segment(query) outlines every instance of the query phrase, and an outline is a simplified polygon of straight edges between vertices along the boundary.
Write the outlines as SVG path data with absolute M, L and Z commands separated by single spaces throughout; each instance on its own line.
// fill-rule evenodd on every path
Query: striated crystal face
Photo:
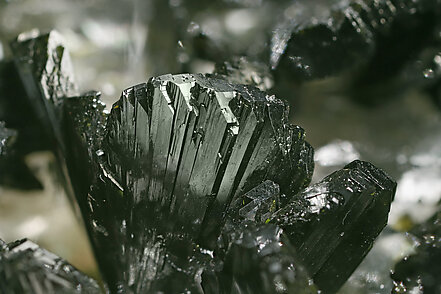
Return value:
M 281 228 L 271 224 L 259 224 L 245 220 L 234 227 L 226 227 L 223 232 L 216 258 L 223 260 L 222 264 L 215 269 L 213 274 L 207 271 L 202 274 L 202 285 L 206 293 L 300 293 L 305 294 L 320 293 L 296 254 L 295 250 Z
M 73 73 L 73 69 L 68 50 L 64 45 L 63 37 L 56 30 L 49 33 L 40 35 L 34 35 L 20 34 L 15 41 L 11 43 L 11 48 L 14 52 L 15 61 L 19 69 L 22 80 L 25 81 L 25 87 L 29 96 L 34 91 L 39 91 L 45 98 L 55 104 L 59 104 L 58 99 L 62 97 L 68 97 L 76 94 L 76 88 Z
M 288 122 L 288 107 L 284 102 L 254 87 L 231 83 L 241 77 L 196 74 L 164 75 L 126 89 L 108 114 L 98 92 L 89 92 L 81 96 L 70 97 L 72 76 L 69 71 L 67 51 L 53 34 L 18 39 L 15 66 L 25 86 L 27 97 L 55 145 L 60 167 L 64 171 L 66 189 L 74 195 L 90 237 L 107 290 L 111 293 L 315 293 L 320 290 L 331 293 L 337 290 L 361 261 L 384 226 L 395 189 L 395 181 L 367 162 L 355 161 L 316 184 L 307 188 L 313 171 L 313 149 L 304 139 L 304 130 Z
M 36 244 L 28 240 L 25 239 L 7 244 L 0 240 L 0 292 L 7 294 L 30 293 L 46 293 L 50 294 L 61 293 L 71 294 L 78 293 L 101 293 L 101 290 L 96 282 L 78 271 L 72 266 L 64 260 L 52 253 L 41 248 Z
M 100 179 L 93 185 L 89 195 L 93 231 L 97 240 L 96 247 L 109 247 L 109 240 L 120 240 L 125 243 L 111 259 L 117 258 L 128 267 L 133 267 L 131 260 L 139 258 L 146 246 L 137 244 L 151 244 L 154 258 L 147 258 L 146 262 L 151 263 L 155 259 L 164 259 L 164 248 L 170 240 L 161 240 L 168 235 L 197 243 L 213 250 L 224 221 L 223 217 L 230 203 L 247 191 L 266 180 L 272 180 L 283 185 L 283 192 L 291 196 L 309 183 L 313 169 L 312 149 L 304 140 L 304 131 L 299 127 L 288 124 L 286 105 L 281 101 L 262 92 L 255 88 L 231 84 L 223 80 L 201 75 L 169 75 L 151 79 L 148 83 L 135 86 L 124 91 L 121 98 L 113 107 L 107 122 L 107 131 L 98 154 Z M 131 287 L 144 287 L 140 279 L 159 280 L 156 272 L 152 277 L 138 273 L 147 269 L 121 270 L 120 266 L 118 275 L 130 275 L 124 285 Z M 117 209 L 114 220 L 105 219 L 108 212 L 102 209 Z M 115 265 L 107 256 L 103 256 L 104 263 Z M 169 258 L 163 261 L 166 265 L 170 262 Z M 179 260 L 186 256 L 176 256 Z M 105 266 L 110 272 L 111 266 Z
M 374 240 L 387 224 L 388 213 L 396 190 L 396 183 L 383 172 L 369 163 L 356 160 L 346 166 L 341 170 L 335 172 L 328 176 L 320 182 L 307 188 L 292 198 L 289 203 L 274 214 L 271 223 L 276 223 L 284 229 L 297 251 L 301 260 L 319 287 L 328 291 L 337 291 L 355 269 L 369 251 Z
M 310 178 L 312 148 L 303 140 L 303 130 L 287 123 L 285 105 L 280 101 L 254 88 L 231 84 L 223 80 L 201 75 L 168 75 L 152 79 L 148 82 L 125 90 L 120 100 L 113 105 L 104 131 L 102 110 L 85 105 L 97 103 L 97 95 L 67 100 L 73 105 L 84 105 L 78 108 L 79 113 L 95 113 L 80 121 L 73 110 L 67 117 L 79 143 L 73 145 L 83 145 L 98 176 L 92 183 L 86 202 L 84 196 L 77 195 L 88 225 L 100 265 L 111 292 L 178 291 L 211 292 L 226 286 L 225 291 L 240 291 L 247 293 L 256 286 L 249 282 L 266 274 L 266 284 L 259 285 L 269 292 L 300 291 L 317 291 L 311 286 L 311 276 L 321 289 L 334 293 L 341 286 L 367 253 L 376 237 L 385 225 L 396 184 L 383 172 L 368 163 L 356 161 L 311 187 L 305 188 Z M 238 254 L 250 259 L 244 268 L 230 265 Z M 292 280 L 290 270 L 305 272 L 305 277 Z M 274 272 L 270 268 L 284 268 L 291 263 L 293 268 Z M 259 264 L 260 271 L 251 271 L 253 262 Z M 180 281 L 170 285 L 171 280 Z
M 309 183 L 313 171 L 312 149 L 304 140 L 304 131 L 299 127 L 288 124 L 287 107 L 283 102 L 254 88 L 230 84 L 222 80 L 199 75 L 170 75 L 154 78 L 147 84 L 136 86 L 125 91 L 119 102 L 114 105 L 108 122 L 108 133 L 104 148 L 109 169 L 121 185 L 127 179 L 126 187 L 135 195 L 144 193 L 144 198 L 169 207 L 171 213 L 176 215 L 184 230 L 191 231 L 196 235 L 200 234 L 201 228 L 213 222 L 218 222 L 221 215 L 230 202 L 244 192 L 267 179 L 284 185 L 285 192 L 291 195 Z M 139 171 L 138 177 L 131 172 L 130 160 L 137 162 Z M 123 158 L 127 154 L 133 154 L 132 158 Z M 135 197 L 134 203 L 142 200 Z
M 77 95 L 73 69 L 68 49 L 64 45 L 64 41 L 61 35 L 57 31 L 52 31 L 46 34 L 37 35 L 31 34 L 20 34 L 15 41 L 11 43 L 11 48 L 14 52 L 14 63 L 20 79 L 23 85 L 22 89 L 24 91 L 29 103 L 34 110 L 43 130 L 42 132 L 48 137 L 49 143 L 55 139 L 59 142 L 59 146 L 48 145 L 49 149 L 63 148 L 61 136 L 59 110 L 63 98 Z

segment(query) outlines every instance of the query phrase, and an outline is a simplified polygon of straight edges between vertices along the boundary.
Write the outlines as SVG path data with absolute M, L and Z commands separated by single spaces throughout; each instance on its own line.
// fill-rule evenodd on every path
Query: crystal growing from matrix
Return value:
M 24 239 L 7 244 L 0 240 L 0 292 L 6 294 L 36 293 L 37 294 L 43 293 L 47 294 L 64 293 L 92 293 L 102 293 L 96 282 L 79 271 L 58 256 L 41 248 L 36 244 L 28 240 Z

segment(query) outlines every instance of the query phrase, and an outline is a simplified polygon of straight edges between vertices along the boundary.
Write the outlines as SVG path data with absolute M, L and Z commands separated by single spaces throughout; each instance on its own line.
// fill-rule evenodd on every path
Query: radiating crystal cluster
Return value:
M 368 163 L 355 162 L 319 184 L 299 193 L 309 182 L 312 152 L 308 144 L 303 141 L 303 130 L 287 123 L 285 105 L 280 101 L 253 88 L 231 84 L 223 80 L 200 75 L 169 75 L 151 79 L 148 83 L 135 86 L 124 91 L 120 100 L 113 105 L 102 143 L 89 152 L 97 161 L 98 180 L 88 193 L 90 229 L 93 233 L 98 259 L 110 288 L 137 292 L 148 291 L 206 291 L 239 289 L 244 293 L 261 286 L 268 292 L 303 290 L 312 292 L 315 288 L 309 285 L 309 276 L 314 277 L 319 286 L 332 292 L 338 289 L 368 252 L 370 245 L 386 223 L 388 210 L 395 190 L 395 183 L 383 173 Z M 237 254 L 250 257 L 243 269 L 231 264 Z M 264 284 L 260 285 L 250 283 L 263 274 L 267 277 Z M 253 272 L 252 261 L 259 263 L 259 271 Z M 270 272 L 272 267 L 283 267 L 286 271 Z M 343 259 L 346 250 L 351 250 L 351 259 Z M 297 271 L 305 274 L 305 278 L 294 278 Z M 172 285 L 168 283 L 170 279 L 181 281 Z M 333 278 L 337 271 L 340 275 L 338 279 Z M 133 267 L 143 255 L 142 262 Z M 297 259 L 296 250 L 302 252 Z M 104 252 L 115 252 L 110 256 Z M 86 135 L 74 135 L 80 138 Z
M 16 52 L 15 64 L 32 105 L 53 141 L 60 167 L 64 172 L 66 189 L 75 199 L 88 231 L 107 290 L 112 293 L 180 293 L 188 291 L 192 293 L 315 293 L 320 290 L 333 293 L 341 286 L 367 253 L 376 237 L 385 225 L 396 184 L 385 173 L 366 162 L 355 161 L 316 184 L 308 187 L 313 171 L 313 149 L 305 140 L 304 129 L 289 123 L 287 105 L 282 101 L 254 87 L 228 81 L 220 75 L 187 74 L 159 76 L 125 90 L 108 114 L 98 92 L 91 92 L 78 96 L 74 91 L 67 52 L 55 33 L 19 39 L 13 46 Z
M 68 294 L 81 293 L 101 293 L 99 286 L 94 280 L 81 273 L 68 263 L 54 254 L 41 248 L 36 244 L 28 240 L 25 239 L 7 244 L 0 240 L 0 292 L 6 294 L 30 293 L 41 294 L 70 293 Z

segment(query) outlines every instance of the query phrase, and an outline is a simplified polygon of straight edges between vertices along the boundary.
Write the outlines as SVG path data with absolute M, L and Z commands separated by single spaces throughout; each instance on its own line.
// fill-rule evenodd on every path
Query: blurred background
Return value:
M 308 140 L 315 149 L 316 166 L 313 181 L 318 181 L 331 172 L 358 158 L 372 162 L 398 181 L 397 193 L 390 215 L 388 225 L 365 260 L 339 293 L 390 293 L 393 284 L 389 276 L 396 262 L 413 251 L 416 243 L 406 232 L 428 219 L 440 209 L 441 181 L 441 115 L 437 100 L 441 95 L 433 86 L 439 78 L 441 70 L 441 26 L 432 23 L 429 42 L 423 42 L 420 49 L 403 57 L 398 53 L 390 52 L 400 63 L 399 69 L 391 72 L 375 72 L 382 78 L 368 87 L 354 83 L 348 86 L 351 75 L 360 68 L 352 69 L 334 70 L 323 74 L 306 62 L 308 55 L 288 56 L 287 51 L 294 46 L 288 44 L 297 30 L 306 24 L 311 25 L 335 19 L 331 10 L 352 1 L 306 1 L 222 0 L 208 1 L 186 0 L 0 0 L 0 60 L 10 56 L 9 42 L 22 32 L 37 29 L 43 33 L 55 29 L 63 35 L 73 61 L 76 79 L 80 92 L 99 90 L 108 108 L 118 99 L 122 90 L 159 74 L 190 72 L 210 73 L 217 69 L 235 74 L 239 68 L 238 80 L 258 85 L 290 103 L 292 122 L 301 126 L 306 130 Z M 26 164 L 41 184 L 41 188 L 23 190 L 18 187 L 0 186 L 0 238 L 8 242 L 26 237 L 66 259 L 78 268 L 95 278 L 99 276 L 82 223 L 75 215 L 57 178 L 53 154 L 43 150 L 30 153 L 25 158 Z M 365 70 L 376 55 L 371 53 L 360 67 Z M 289 61 L 296 70 L 287 71 L 283 65 Z M 380 42 L 375 38 L 373 51 L 378 50 Z M 380 18 L 380 23 L 387 26 L 388 18 Z M 342 53 L 340 59 L 350 58 Z M 310 35 L 320 40 L 321 35 Z

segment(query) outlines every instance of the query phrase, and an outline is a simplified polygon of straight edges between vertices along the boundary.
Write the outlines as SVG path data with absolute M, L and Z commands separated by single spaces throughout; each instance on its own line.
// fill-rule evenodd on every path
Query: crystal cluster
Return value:
M 81 273 L 64 260 L 52 253 L 41 248 L 36 244 L 28 240 L 25 239 L 7 244 L 0 240 L 0 292 L 6 294 L 32 293 L 39 294 L 48 293 L 46 294 L 65 293 L 73 294 L 76 293 L 101 293 L 99 286 L 95 281 Z
M 337 291 L 361 261 L 386 223 L 396 184 L 386 174 L 369 163 L 355 161 L 308 188 L 313 170 L 313 149 L 305 140 L 305 133 L 302 128 L 289 123 L 287 104 L 255 87 L 235 83 L 226 70 L 222 75 L 185 74 L 160 76 L 125 90 L 108 113 L 97 91 L 78 96 L 74 88 L 68 54 L 57 34 L 21 37 L 14 43 L 15 65 L 26 91 L 26 96 L 54 145 L 60 168 L 64 172 L 66 189 L 73 197 L 87 228 L 107 290 L 112 293 L 139 293 L 154 292 L 177 293 L 315 293 L 320 290 L 329 293 Z

